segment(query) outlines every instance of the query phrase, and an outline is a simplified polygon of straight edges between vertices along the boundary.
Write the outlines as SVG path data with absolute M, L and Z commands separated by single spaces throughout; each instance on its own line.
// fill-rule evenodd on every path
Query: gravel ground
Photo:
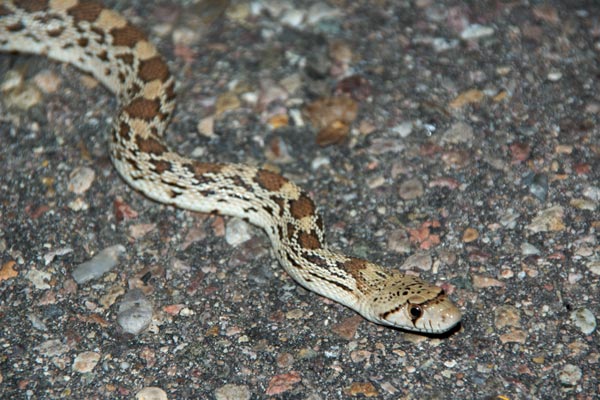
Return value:
M 446 288 L 465 314 L 461 328 L 443 337 L 429 337 L 377 326 L 356 316 L 352 311 L 298 287 L 277 265 L 264 233 L 237 220 L 182 211 L 152 202 L 130 189 L 110 166 L 105 141 L 117 102 L 92 79 L 69 67 L 31 56 L 0 54 L 0 159 L 5 166 L 0 177 L 0 392 L 3 398 L 112 398 L 321 399 L 373 397 L 387 399 L 593 399 L 600 390 L 600 348 L 596 319 L 600 312 L 600 148 L 598 62 L 600 47 L 600 6 L 593 1 L 515 2 L 406 1 L 242 2 L 205 1 L 202 6 L 172 1 L 107 2 L 150 32 L 178 80 L 178 108 L 168 140 L 181 153 L 217 160 L 242 161 L 277 169 L 310 191 L 324 215 L 331 245 L 351 254 L 415 273 Z

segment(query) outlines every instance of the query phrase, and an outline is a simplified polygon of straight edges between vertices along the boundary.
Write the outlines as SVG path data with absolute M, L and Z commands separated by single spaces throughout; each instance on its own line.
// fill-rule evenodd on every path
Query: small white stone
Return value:
M 252 237 L 251 230 L 252 230 L 251 226 L 243 220 L 239 218 L 233 218 L 227 223 L 225 231 L 225 239 L 227 243 L 234 247 L 251 239 Z
M 547 75 L 547 79 L 552 82 L 555 82 L 561 79 L 562 78 L 562 74 L 563 73 L 554 71 L 555 72 L 551 72 Z
M 471 24 L 461 32 L 460 37 L 464 40 L 470 40 L 477 39 L 488 36 L 492 35 L 494 33 L 494 29 L 491 27 L 483 26 L 479 24 Z
M 23 76 L 24 76 L 22 71 L 13 70 L 9 70 L 4 76 L 4 80 L 0 86 L 0 91 L 5 92 L 11 91 L 16 89 L 23 85 L 24 80 Z
M 101 357 L 99 353 L 89 351 L 78 354 L 75 358 L 73 365 L 73 371 L 81 373 L 86 373 L 90 372 L 94 369 Z
M 306 13 L 307 12 L 295 9 L 289 9 L 284 12 L 280 19 L 283 24 L 293 27 L 299 27 L 305 19 Z
M 73 279 L 79 284 L 81 284 L 101 276 L 116 266 L 120 255 L 126 252 L 125 246 L 120 245 L 116 245 L 104 249 L 91 259 L 77 266 L 72 273 Z
M 580 367 L 571 364 L 567 364 L 559 374 L 559 379 L 562 384 L 566 386 L 574 386 L 581 380 L 582 376 L 582 371 Z
M 600 275 L 600 259 L 593 259 L 586 264 L 586 266 L 590 271 L 591 272 L 596 275 Z
M 197 131 L 202 135 L 209 138 L 214 136 L 214 116 L 209 116 L 200 120 L 197 125 Z
M 537 255 L 541 254 L 540 250 L 531 244 L 526 242 L 525 242 L 521 244 L 521 252 L 524 256 Z
M 68 207 L 72 210 L 77 212 L 80 211 L 84 211 L 89 209 L 89 205 L 83 198 L 79 197 L 68 203 Z
M 391 132 L 396 135 L 402 138 L 406 138 L 407 137 L 412 133 L 413 128 L 413 124 L 411 121 L 407 121 L 399 124 L 391 128 Z
M 138 392 L 135 396 L 136 400 L 167 400 L 168 398 L 166 392 L 162 389 L 158 387 L 145 387 Z
M 33 284 L 36 289 L 42 290 L 46 290 L 52 288 L 48 283 L 52 277 L 50 273 L 44 271 L 40 271 L 36 269 L 32 269 L 27 272 L 26 276 L 29 281 Z
M 580 330 L 580 331 L 586 335 L 590 335 L 596 328 L 597 325 L 595 316 L 589 309 L 585 308 L 580 308 L 571 312 L 570 318 L 576 327 L 577 326 Z
M 70 175 L 70 180 L 67 187 L 70 192 L 77 194 L 82 194 L 86 192 L 91 186 L 95 178 L 95 171 L 88 167 L 77 167 Z

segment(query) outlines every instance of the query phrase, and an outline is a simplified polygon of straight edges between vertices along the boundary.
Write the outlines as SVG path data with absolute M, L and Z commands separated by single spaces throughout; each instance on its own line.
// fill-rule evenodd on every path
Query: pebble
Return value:
M 35 347 L 35 350 L 39 352 L 42 355 L 46 357 L 52 357 L 59 356 L 68 352 L 70 347 L 63 343 L 58 339 L 51 339 L 43 342 L 39 345 Z
M 420 180 L 414 178 L 402 182 L 399 187 L 399 196 L 404 200 L 412 200 L 421 197 L 424 193 L 424 189 L 423 185 Z
M 19 88 L 24 84 L 24 75 L 22 71 L 13 70 L 9 70 L 9 71 L 5 73 L 3 82 L 0 85 L 0 91 L 5 92 L 9 92 Z
M 546 174 L 540 173 L 534 175 L 529 183 L 529 192 L 539 200 L 543 202 L 546 200 L 548 192 L 548 178 Z
M 515 209 L 510 208 L 506 210 L 500 215 L 500 219 L 499 221 L 501 225 L 508 229 L 514 229 L 520 216 L 521 215 L 514 210 Z
M 466 229 L 465 230 L 462 237 L 462 241 L 465 243 L 469 243 L 474 241 L 478 239 L 479 237 L 479 232 L 475 229 L 470 227 Z
M 79 354 L 75 357 L 73 365 L 73 371 L 81 373 L 88 373 L 92 371 L 95 367 L 100 359 L 101 355 L 95 352 L 88 351 Z
M 399 124 L 391 128 L 390 129 L 391 133 L 398 136 L 402 138 L 406 138 L 407 137 L 412 133 L 413 129 L 413 124 L 411 121 L 407 121 Z
M 252 226 L 243 220 L 239 218 L 233 218 L 226 224 L 225 233 L 225 239 L 227 243 L 234 247 L 235 247 L 251 239 L 252 237 Z
M 358 114 L 358 103 L 349 97 L 343 96 L 337 96 L 319 99 L 307 105 L 304 110 L 305 115 L 319 132 L 317 136 L 317 144 L 324 146 L 342 141 L 348 134 L 350 130 L 350 126 L 356 118 Z
M 301 382 L 302 379 L 300 374 L 296 371 L 292 371 L 292 372 L 275 376 L 270 379 L 266 392 L 267 396 L 272 396 L 286 392 L 292 389 L 295 384 Z
M 289 9 L 284 11 L 280 18 L 281 23 L 290 27 L 297 28 L 301 26 L 306 17 L 306 11 L 302 10 L 294 9 Z
M 295 310 L 288 311 L 286 314 L 286 318 L 289 319 L 293 320 L 300 319 L 304 317 L 304 312 L 300 309 L 293 309 Z
M 540 211 L 532 221 L 526 228 L 534 233 L 552 231 L 562 231 L 565 227 L 563 220 L 564 214 L 564 210 L 562 206 L 554 206 L 547 209 Z
M 583 189 L 582 194 L 583 196 L 591 200 L 596 202 L 600 202 L 600 187 L 594 186 L 587 186 Z
M 124 331 L 135 335 L 141 332 L 149 326 L 152 320 L 153 310 L 152 305 L 140 289 L 132 289 L 123 298 L 119 304 L 117 319 L 118 323 Z
M 113 269 L 117 265 L 119 257 L 127 251 L 123 245 L 115 245 L 104 249 L 97 254 L 91 259 L 79 265 L 73 270 L 72 275 L 73 279 L 79 284 L 81 284 L 100 277 L 105 273 Z
M 45 70 L 47 71 L 42 71 L 36 74 L 33 80 L 37 87 L 46 93 L 52 93 L 56 92 L 59 88 L 61 83 L 61 79 L 58 75 L 51 71 Z
M 68 207 L 72 210 L 77 212 L 80 211 L 84 211 L 89 209 L 89 205 L 83 198 L 79 197 L 68 203 Z
M 121 286 L 115 285 L 108 290 L 106 294 L 101 297 L 99 302 L 102 307 L 107 308 L 111 307 L 115 303 L 117 299 L 125 293 L 125 289 Z
M 232 92 L 227 92 L 220 95 L 217 99 L 215 105 L 215 115 L 219 116 L 228 111 L 237 109 L 241 106 L 241 102 L 238 97 L 236 93 Z
M 450 39 L 439 37 L 438 38 L 434 38 L 431 42 L 432 48 L 433 46 L 434 51 L 439 53 L 442 52 L 452 49 L 458 46 L 459 44 L 459 40 L 454 39 Z
M 519 311 L 516 307 L 508 305 L 498 306 L 494 311 L 494 324 L 497 329 L 501 329 L 505 327 L 520 327 L 520 315 Z
M 485 26 L 478 24 L 473 24 L 466 27 L 460 34 L 461 39 L 466 40 L 470 40 L 482 38 L 487 36 L 491 36 L 494 32 L 494 29 L 491 27 Z
M 554 82 L 559 81 L 562 77 L 563 76 L 561 72 L 557 72 L 553 71 L 555 72 L 550 72 L 547 76 L 547 78 L 549 81 Z
M 332 326 L 331 330 L 340 337 L 346 340 L 351 340 L 355 337 L 358 327 L 363 320 L 361 316 L 356 315 L 346 319 L 341 322 L 336 324 Z
M 334 19 L 338 18 L 342 16 L 342 12 L 338 9 L 330 6 L 325 2 L 316 2 L 309 8 L 307 13 L 306 20 L 309 25 L 313 25 L 325 19 Z
M 72 248 L 67 246 L 68 247 L 64 247 L 49 251 L 49 252 L 44 255 L 44 265 L 48 265 L 57 257 L 72 253 L 73 249 Z
M 515 329 L 510 332 L 499 336 L 499 339 L 503 344 L 508 343 L 518 343 L 522 344 L 526 343 L 527 339 L 527 333 L 524 331 Z
M 377 390 L 372 383 L 368 382 L 353 382 L 349 387 L 345 389 L 346 393 L 351 396 L 356 396 L 361 395 L 365 397 L 375 397 L 380 395 Z
M 449 105 L 452 108 L 456 109 L 461 108 L 469 104 L 478 103 L 482 101 L 485 97 L 484 92 L 476 89 L 471 89 L 461 93 L 450 102 Z
M 163 389 L 156 387 L 145 387 L 138 392 L 135 397 L 138 400 L 167 400 L 168 398 L 166 393 Z
M 474 135 L 473 128 L 465 122 L 460 121 L 455 123 L 447 130 L 442 134 L 441 139 L 442 143 L 447 143 L 456 144 L 472 142 Z
M 214 128 L 214 116 L 207 116 L 209 117 L 202 118 L 198 123 L 196 128 L 199 133 L 205 137 L 209 138 L 214 136 L 215 135 Z
M 95 177 L 95 171 L 88 167 L 77 167 L 70 175 L 70 179 L 67 187 L 70 192 L 77 194 L 82 194 L 86 192 L 91 186 Z
M 586 263 L 586 266 L 590 271 L 591 272 L 596 275 L 600 275 L 600 259 L 594 259 Z
M 559 379 L 561 383 L 566 386 L 574 386 L 581 380 L 582 376 L 582 371 L 580 367 L 571 364 L 567 364 L 562 370 L 559 375 Z
M 29 281 L 33 284 L 36 289 L 41 290 L 46 290 L 51 288 L 48 282 L 51 280 L 52 276 L 51 274 L 45 271 L 40 271 L 34 268 L 27 272 L 26 276 Z
M 476 288 L 500 287 L 506 287 L 505 283 L 500 281 L 493 278 L 487 277 L 480 275 L 474 274 L 472 277 L 473 286 Z
M 569 201 L 569 205 L 580 210 L 595 211 L 597 207 L 596 203 L 590 200 L 584 199 L 572 199 Z
M 400 269 L 404 270 L 408 270 L 416 268 L 425 271 L 431 270 L 433 264 L 433 260 L 430 254 L 426 252 L 419 252 L 412 255 L 405 260 Z
M 215 400 L 248 400 L 252 397 L 249 389 L 247 386 L 231 384 L 227 384 L 215 390 Z
M 592 311 L 586 308 L 580 308 L 571 312 L 570 319 L 579 330 L 586 335 L 590 335 L 596 328 L 597 324 L 596 319 Z
M 537 255 L 541 254 L 540 250 L 531 244 L 526 242 L 525 242 L 521 244 L 521 252 L 524 256 Z
M 3 96 L 8 107 L 15 107 L 23 110 L 27 110 L 32 107 L 36 105 L 41 101 L 43 97 L 41 92 L 35 85 L 26 83 L 23 86 L 9 92 L 6 92 L 7 95 Z

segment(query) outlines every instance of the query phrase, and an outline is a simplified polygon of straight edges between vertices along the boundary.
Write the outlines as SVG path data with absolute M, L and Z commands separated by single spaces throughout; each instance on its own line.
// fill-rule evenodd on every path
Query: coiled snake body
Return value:
M 309 196 L 296 185 L 280 175 L 266 170 L 238 164 L 207 163 L 187 158 L 170 150 L 165 143 L 163 136 L 174 107 L 174 82 L 164 61 L 142 31 L 115 12 L 96 2 L 80 0 L 0 0 L 0 51 L 33 53 L 71 64 L 91 74 L 117 95 L 120 104 L 109 141 L 110 156 L 117 170 L 128 184 L 156 201 L 199 212 L 213 212 L 243 218 L 265 230 L 280 262 L 287 272 L 303 287 L 348 306 L 372 322 L 414 331 L 437 333 L 446 332 L 460 321 L 461 314 L 441 288 L 429 284 L 416 277 L 386 270 L 373 263 L 334 252 L 325 246 L 323 222 Z

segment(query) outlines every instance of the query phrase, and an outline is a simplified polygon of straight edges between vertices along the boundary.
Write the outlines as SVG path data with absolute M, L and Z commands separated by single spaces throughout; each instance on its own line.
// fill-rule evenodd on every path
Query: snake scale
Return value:
M 345 305 L 372 322 L 417 332 L 444 333 L 459 323 L 461 314 L 442 289 L 413 276 L 385 269 L 373 263 L 332 251 L 325 245 L 323 220 L 308 194 L 286 178 L 268 170 L 240 164 L 212 163 L 190 159 L 170 150 L 165 143 L 164 134 L 175 105 L 174 81 L 165 62 L 143 32 L 119 14 L 97 2 L 84 0 L 0 0 L 0 51 L 39 54 L 61 62 L 68 63 L 92 75 L 117 96 L 119 107 L 109 139 L 109 153 L 114 165 L 124 180 L 135 189 L 158 202 L 193 211 L 236 216 L 262 228 L 267 233 L 277 258 L 290 276 L 307 289 Z

